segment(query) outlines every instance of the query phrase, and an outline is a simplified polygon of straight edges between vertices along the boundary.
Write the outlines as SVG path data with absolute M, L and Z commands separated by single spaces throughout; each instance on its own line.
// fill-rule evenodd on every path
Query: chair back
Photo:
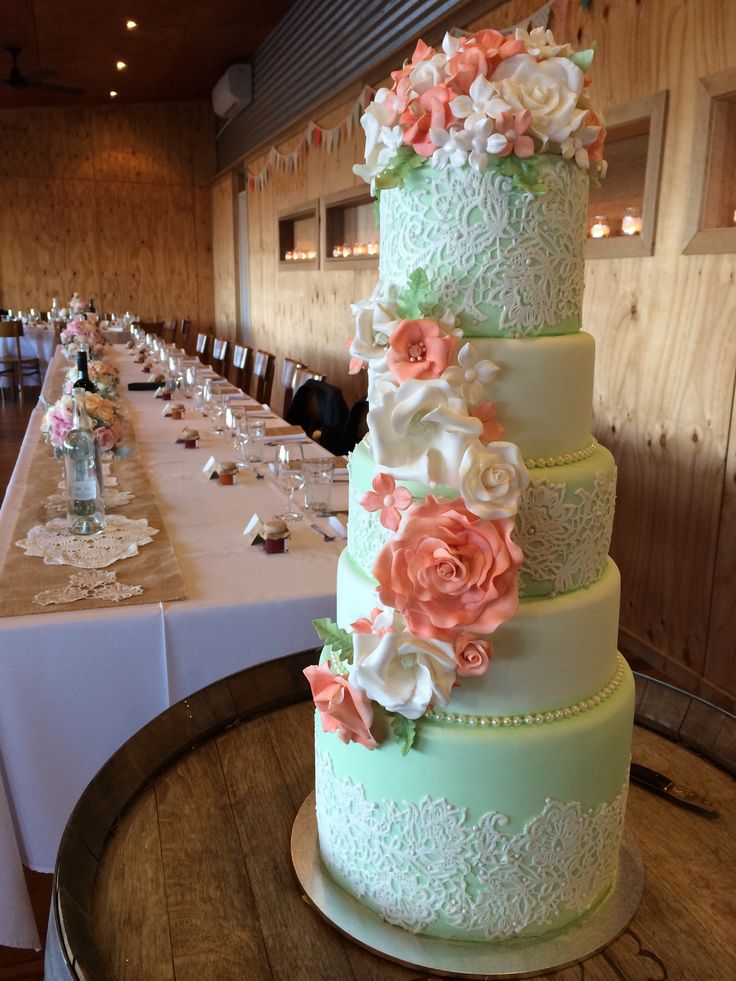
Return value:
M 270 400 L 273 383 L 275 358 L 273 354 L 259 349 L 255 353 L 249 394 L 261 403 L 268 403 Z
M 228 375 L 229 381 L 244 392 L 248 391 L 251 376 L 253 356 L 252 349 L 244 345 L 235 344 L 233 350 L 232 359 Z
M 177 344 L 189 354 L 189 346 L 192 321 L 188 319 L 181 319 L 177 340 Z
M 285 356 L 283 361 L 281 375 L 281 383 L 284 393 L 284 397 L 282 415 L 285 418 L 291 404 L 295 387 L 295 377 L 297 370 L 304 367 L 299 361 Z
M 209 364 L 209 355 L 210 335 L 207 333 L 198 333 L 196 338 L 195 347 L 195 352 L 203 363 Z
M 295 391 L 291 407 L 286 417 L 286 421 L 293 425 L 298 425 L 313 439 L 326 449 L 333 453 L 340 453 L 343 440 L 343 434 L 348 414 L 348 408 L 340 389 L 325 382 L 309 378 Z
M 321 373 L 313 371 L 309 368 L 300 364 L 295 371 L 293 389 L 294 394 L 304 385 L 307 380 L 311 379 L 317 381 L 325 381 L 325 375 Z
M 154 334 L 159 337 L 162 337 L 164 322 L 162 321 L 149 321 L 151 322 L 141 321 L 140 324 L 140 328 L 146 333 Z
M 343 439 L 340 454 L 349 454 L 368 432 L 367 416 L 369 409 L 367 397 L 364 396 L 353 404 L 348 414 L 343 433 Z
M 219 373 L 224 375 L 226 366 L 226 362 L 229 342 L 226 338 L 215 337 L 213 341 L 210 363 Z
M 174 342 L 176 330 L 176 319 L 173 318 L 164 323 L 161 336 L 165 343 L 169 344 Z
M 12 320 L 8 321 L 0 321 L 0 338 L 14 338 L 18 339 L 23 336 L 24 330 L 22 320 Z

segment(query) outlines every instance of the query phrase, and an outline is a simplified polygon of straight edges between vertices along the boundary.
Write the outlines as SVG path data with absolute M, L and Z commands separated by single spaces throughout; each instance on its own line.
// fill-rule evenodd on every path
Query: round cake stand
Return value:
M 461 978 L 523 978 L 576 964 L 604 948 L 623 932 L 635 913 L 643 891 L 644 877 L 643 865 L 635 839 L 629 832 L 625 832 L 620 852 L 619 872 L 613 889 L 602 903 L 576 923 L 558 934 L 536 939 L 520 939 L 497 944 L 446 940 L 415 935 L 387 923 L 350 896 L 332 879 L 323 866 L 319 850 L 314 797 L 312 792 L 300 808 L 293 826 L 291 840 L 292 861 L 298 879 L 307 897 L 326 920 L 339 931 L 375 954 L 408 967 L 419 968 Z

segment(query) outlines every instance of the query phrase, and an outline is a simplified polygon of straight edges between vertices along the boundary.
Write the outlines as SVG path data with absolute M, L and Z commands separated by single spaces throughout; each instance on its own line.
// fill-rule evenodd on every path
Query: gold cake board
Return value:
M 611 892 L 598 907 L 558 934 L 534 939 L 522 939 L 499 943 L 462 942 L 415 935 L 387 923 L 348 894 L 334 881 L 323 866 L 319 849 L 314 795 L 313 791 L 302 804 L 292 828 L 291 851 L 294 870 L 307 898 L 327 921 L 340 932 L 375 954 L 408 967 L 425 969 L 456 977 L 482 979 L 528 977 L 579 963 L 604 948 L 623 932 L 637 909 L 644 887 L 644 870 L 636 840 L 627 830 L 622 841 L 617 880 Z

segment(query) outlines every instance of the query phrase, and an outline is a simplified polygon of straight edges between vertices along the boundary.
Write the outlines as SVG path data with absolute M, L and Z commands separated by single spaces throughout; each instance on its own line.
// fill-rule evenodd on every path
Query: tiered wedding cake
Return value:
M 586 95 L 591 52 L 574 53 L 542 29 L 508 39 L 491 30 L 464 38 L 446 37 L 440 52 L 419 43 L 411 62 L 395 73 L 393 89 L 379 91 L 362 120 L 367 136 L 366 165 L 356 168 L 380 193 L 381 277 L 371 299 L 357 305 L 352 369 L 368 364 L 370 433 L 351 455 L 349 538 L 338 569 L 338 624 L 317 622 L 325 645 L 320 665 L 307 669 L 319 713 L 316 735 L 317 815 L 322 858 L 333 878 L 361 903 L 407 930 L 445 938 L 492 941 L 557 931 L 600 903 L 615 882 L 626 798 L 633 709 L 633 677 L 616 649 L 620 576 L 607 555 L 614 507 L 615 465 L 590 434 L 594 351 L 593 337 L 580 331 L 588 176 L 602 172 L 603 120 Z

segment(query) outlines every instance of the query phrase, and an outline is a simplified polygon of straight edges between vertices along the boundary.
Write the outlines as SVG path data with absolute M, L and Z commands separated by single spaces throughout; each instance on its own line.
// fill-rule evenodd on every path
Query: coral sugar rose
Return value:
M 515 614 L 518 604 L 518 570 L 523 560 L 523 552 L 511 539 L 514 519 L 482 520 L 469 511 L 461 498 L 450 502 L 438 500 L 429 494 L 425 501 L 407 513 L 401 530 L 380 552 L 372 573 L 379 582 L 378 593 L 382 603 L 401 611 L 412 633 L 421 638 L 451 640 L 459 630 L 488 634 Z
M 409 379 L 430 379 L 440 377 L 452 359 L 458 340 L 452 335 L 441 336 L 439 324 L 432 320 L 419 319 L 415 320 L 402 320 L 389 337 L 389 348 L 386 365 L 400 382 Z

